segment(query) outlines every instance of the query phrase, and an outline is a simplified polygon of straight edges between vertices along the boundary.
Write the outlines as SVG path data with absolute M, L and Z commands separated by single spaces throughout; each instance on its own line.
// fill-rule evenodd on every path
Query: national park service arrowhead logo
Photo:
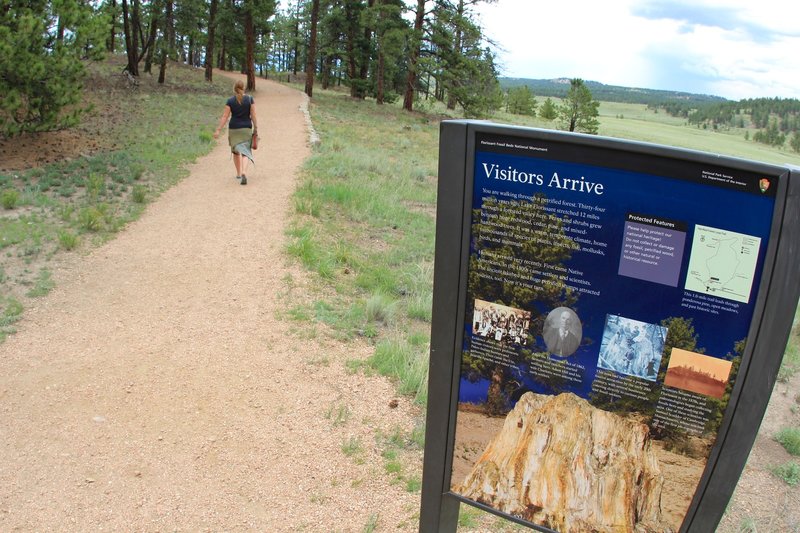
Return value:
M 762 178 L 759 182 L 759 188 L 762 193 L 764 193 L 769 189 L 770 185 L 770 180 L 766 178 Z

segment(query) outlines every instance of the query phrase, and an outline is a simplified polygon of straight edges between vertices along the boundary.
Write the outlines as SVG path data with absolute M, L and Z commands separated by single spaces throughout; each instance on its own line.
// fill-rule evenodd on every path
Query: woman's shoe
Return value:
M 246 185 L 247 183 L 247 179 L 245 175 L 243 174 L 241 177 L 240 185 Z

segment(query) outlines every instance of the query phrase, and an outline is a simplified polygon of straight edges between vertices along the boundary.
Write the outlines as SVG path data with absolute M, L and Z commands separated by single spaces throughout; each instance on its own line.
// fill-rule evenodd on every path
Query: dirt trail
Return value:
M 303 274 L 288 264 L 283 253 L 287 207 L 299 167 L 309 152 L 302 93 L 259 79 L 256 98 L 261 141 L 246 187 L 238 184 L 224 137 L 213 151 L 192 167 L 191 175 L 150 205 L 145 215 L 110 242 L 76 263 L 76 267 L 54 272 L 58 287 L 21 321 L 18 330 L 0 348 L 0 531 L 359 531 L 377 515 L 378 531 L 414 530 L 419 495 L 408 493 L 384 471 L 375 435 L 413 427 L 413 408 L 403 399 L 395 410 L 388 407 L 395 388 L 383 378 L 346 375 L 343 361 L 368 356 L 368 350 L 299 335 L 275 314 L 302 296 Z M 343 442 L 358 442 L 361 449 L 350 456 L 342 452 Z M 336 421 L 331 412 L 347 413 Z

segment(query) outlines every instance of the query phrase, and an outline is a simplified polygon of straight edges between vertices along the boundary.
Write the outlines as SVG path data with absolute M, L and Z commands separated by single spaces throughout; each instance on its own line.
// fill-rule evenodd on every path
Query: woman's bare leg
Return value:
M 236 176 L 238 177 L 242 175 L 242 158 L 241 154 L 234 152 L 233 153 L 233 159 L 236 170 Z

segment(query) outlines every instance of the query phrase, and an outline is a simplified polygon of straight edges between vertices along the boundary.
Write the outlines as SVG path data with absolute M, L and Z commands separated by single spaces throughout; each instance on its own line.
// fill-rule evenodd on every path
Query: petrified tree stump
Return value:
M 663 480 L 655 453 L 651 449 L 647 425 L 593 407 L 586 401 L 570 393 L 552 396 L 529 393 L 523 395 L 513 410 L 508 414 L 502 429 L 489 444 L 457 492 L 464 496 L 504 512 L 562 532 L 668 532 L 672 529 L 662 521 L 660 502 Z

